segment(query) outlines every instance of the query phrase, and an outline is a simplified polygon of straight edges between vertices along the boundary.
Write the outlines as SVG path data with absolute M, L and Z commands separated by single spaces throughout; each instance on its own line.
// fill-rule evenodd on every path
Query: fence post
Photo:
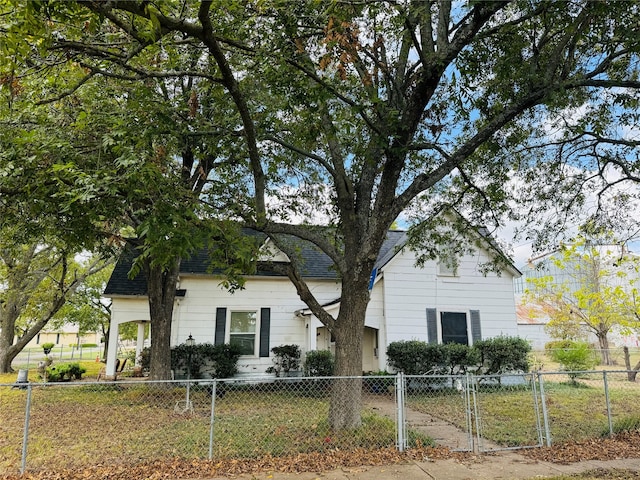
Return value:
M 465 403 L 468 438 L 468 446 L 470 451 L 474 451 L 473 421 L 473 417 L 471 403 L 471 389 L 472 379 L 471 373 L 467 372 L 466 377 L 466 383 L 464 386 L 463 394 L 463 398 Z
M 608 382 L 607 371 L 603 371 L 603 378 L 605 397 L 606 406 L 608 422 L 610 436 L 612 436 L 614 432 L 613 431 L 613 425 L 611 408 L 609 392 L 608 386 Z
M 536 373 L 532 373 L 531 380 L 530 380 L 532 388 L 533 402 L 534 410 L 536 421 L 536 429 L 538 437 L 538 446 L 543 446 L 543 438 L 542 425 L 540 417 L 540 405 L 538 401 L 538 396 L 536 384 Z
M 213 459 L 213 453 L 214 433 L 215 411 L 215 403 L 217 392 L 217 380 L 214 379 L 212 386 L 211 395 L 211 406 L 210 421 L 209 442 L 209 446 L 208 459 L 211 460 Z
M 541 403 L 543 415 L 543 421 L 544 425 L 546 442 L 546 446 L 549 447 L 552 445 L 548 414 L 545 395 L 543 377 L 539 371 L 538 373 L 539 389 L 540 393 Z
M 405 407 L 405 380 L 403 372 L 399 372 L 396 377 L 396 393 L 397 415 L 397 447 L 400 452 L 404 451 L 406 447 L 406 439 L 405 432 L 406 434 Z
M 473 453 L 479 453 L 483 449 L 482 432 L 482 427 L 479 409 L 478 407 L 479 401 L 478 397 L 479 395 L 478 389 L 479 385 L 478 375 L 472 375 L 471 378 L 472 381 L 471 386 L 471 390 L 473 406 L 473 415 L 475 420 L 476 436 L 476 441 L 473 447 Z
M 29 425 L 30 418 L 31 398 L 32 388 L 31 384 L 27 384 L 27 395 L 25 413 L 25 417 L 23 437 L 21 464 L 20 470 L 21 474 L 24 474 L 26 470 L 26 462 L 27 458 Z

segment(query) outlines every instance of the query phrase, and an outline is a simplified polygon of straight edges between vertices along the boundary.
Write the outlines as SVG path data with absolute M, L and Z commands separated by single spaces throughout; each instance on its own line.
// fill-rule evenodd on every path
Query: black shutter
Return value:
M 261 308 L 260 316 L 259 355 L 261 357 L 269 357 L 270 325 L 270 308 Z
M 216 315 L 215 334 L 214 341 L 215 345 L 219 345 L 224 344 L 225 339 L 226 321 L 226 308 L 221 307 L 216 309 Z
M 482 340 L 481 331 L 480 310 L 470 310 L 471 328 L 471 332 L 473 344 L 474 342 Z
M 427 339 L 428 343 L 438 343 L 437 326 L 437 314 L 436 309 L 432 308 L 426 308 L 427 322 Z

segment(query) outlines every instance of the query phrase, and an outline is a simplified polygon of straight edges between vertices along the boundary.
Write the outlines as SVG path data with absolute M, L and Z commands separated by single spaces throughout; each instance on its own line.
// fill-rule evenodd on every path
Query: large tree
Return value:
M 11 239 L 12 231 L 7 228 L 2 230 L 3 239 L 0 246 L 0 319 L 0 374 L 12 371 L 11 362 L 17 355 L 54 317 L 77 290 L 90 276 L 99 272 L 107 266 L 109 262 L 98 256 L 82 264 L 74 260 L 73 255 L 63 247 L 50 243 L 15 244 Z
M 221 86 L 225 92 L 216 99 L 227 114 L 224 124 L 200 135 L 220 134 L 226 145 L 236 145 L 234 161 L 223 164 L 216 176 L 229 187 L 211 192 L 210 201 L 232 217 L 267 233 L 293 260 L 286 272 L 302 299 L 336 337 L 336 374 L 361 374 L 362 334 L 369 296 L 368 283 L 378 253 L 390 225 L 412 206 L 415 213 L 415 243 L 429 256 L 465 249 L 465 237 L 443 236 L 434 221 L 453 217 L 437 214 L 454 205 L 467 219 L 451 226 L 463 229 L 481 223 L 494 228 L 509 209 L 509 178 L 521 175 L 525 182 L 532 181 L 534 161 L 539 159 L 559 187 L 565 178 L 559 156 L 548 155 L 552 144 L 575 145 L 575 136 L 555 136 L 547 125 L 594 101 L 600 106 L 589 118 L 600 127 L 614 122 L 612 111 L 631 112 L 637 103 L 638 8 L 626 2 L 491 1 L 460 3 L 445 1 L 368 2 L 194 1 L 83 2 L 62 8 L 49 5 L 33 15 L 88 15 L 72 36 L 57 27 L 47 45 L 88 71 L 72 88 L 82 88 L 98 75 L 114 79 L 134 72 L 143 83 L 154 77 L 184 79 L 185 64 L 167 60 L 174 49 L 187 45 L 202 53 L 188 68 L 205 84 Z M 325 310 L 305 283 L 297 267 L 295 251 L 286 240 L 288 234 L 312 242 L 332 259 L 342 282 L 341 308 L 336 318 Z M 336 429 L 360 424 L 360 387 L 357 382 L 336 382 L 329 421 Z M 309 211 L 326 213 L 331 228 L 320 228 L 291 220 Z M 198 101 L 206 90 L 198 89 L 189 97 L 203 119 L 212 115 Z M 611 167 L 637 171 L 637 166 L 620 157 Z M 540 192 L 551 198 L 567 193 L 559 188 Z M 624 141 L 624 131 L 617 131 L 609 140 Z M 98 43 L 94 35 L 97 25 L 104 34 Z
M 19 199 L 25 208 L 13 214 L 33 217 L 38 225 L 48 218 L 51 234 L 77 245 L 112 249 L 127 246 L 137 257 L 132 275 L 142 272 L 146 278 L 152 325 L 151 378 L 164 380 L 170 377 L 169 345 L 175 293 L 181 259 L 205 245 L 214 251 L 211 262 L 225 267 L 230 287 L 237 285 L 234 260 L 243 255 L 242 264 L 253 252 L 236 242 L 237 224 L 230 224 L 223 215 L 203 223 L 203 210 L 218 207 L 201 203 L 200 196 L 204 189 L 215 190 L 222 182 L 209 177 L 215 166 L 233 156 L 229 149 L 237 140 L 220 143 L 218 130 L 224 129 L 226 111 L 223 102 L 217 101 L 221 89 L 215 81 L 202 85 L 199 71 L 191 72 L 190 66 L 202 60 L 199 50 L 187 44 L 168 49 L 137 37 L 147 46 L 128 65 L 119 65 L 122 59 L 121 45 L 130 46 L 118 31 L 72 3 L 53 6 L 27 2 L 22 7 L 9 3 L 5 4 L 3 65 L 4 123 L 8 128 L 2 139 L 5 148 L 3 194 L 7 209 Z M 185 68 L 173 76 L 152 68 L 160 62 L 163 69 L 172 63 Z M 103 57 L 92 66 L 81 60 L 82 55 Z M 234 242 L 234 254 L 228 254 L 228 249 L 212 247 Z M 60 224 L 60 215 L 69 221 Z M 21 168 L 13 168 L 22 159 Z

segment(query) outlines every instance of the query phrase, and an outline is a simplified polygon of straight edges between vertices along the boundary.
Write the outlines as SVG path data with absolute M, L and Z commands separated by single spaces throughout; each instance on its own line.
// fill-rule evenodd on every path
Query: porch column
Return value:
M 119 324 L 112 315 L 110 328 L 109 333 L 109 341 L 107 353 L 106 358 L 106 379 L 114 379 L 116 372 L 116 363 L 118 346 L 119 330 Z
M 306 350 L 307 352 L 315 350 L 315 330 L 312 325 L 310 317 L 306 316 L 304 320 L 305 321 L 306 335 Z
M 138 325 L 136 345 L 135 365 L 140 367 L 141 361 L 141 355 L 144 345 L 145 323 L 139 321 Z

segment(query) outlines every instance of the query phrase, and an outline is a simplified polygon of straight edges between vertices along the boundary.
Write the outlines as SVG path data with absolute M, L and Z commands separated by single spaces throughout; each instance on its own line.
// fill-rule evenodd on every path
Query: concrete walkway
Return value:
M 532 460 L 512 451 L 481 455 L 462 461 L 451 459 L 430 461 L 426 459 L 405 464 L 385 466 L 369 466 L 314 473 L 287 473 L 267 472 L 229 477 L 216 477 L 210 480 L 240 479 L 245 480 L 381 480 L 426 480 L 439 479 L 456 480 L 479 479 L 537 479 L 562 475 L 571 475 L 598 469 L 622 469 L 640 472 L 640 459 L 623 459 L 607 461 L 584 461 L 566 465 Z

